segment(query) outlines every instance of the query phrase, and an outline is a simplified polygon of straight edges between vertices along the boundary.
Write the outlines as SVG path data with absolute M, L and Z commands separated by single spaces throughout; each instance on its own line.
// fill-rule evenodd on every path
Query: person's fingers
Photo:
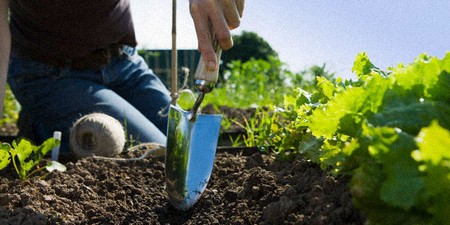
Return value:
M 239 13 L 240 18 L 241 17 L 243 16 L 243 12 L 245 3 L 245 0 L 235 0 L 235 2 L 237 9 Z
M 212 38 L 212 32 L 210 23 L 209 18 L 207 13 L 201 9 L 200 3 L 196 1 L 190 1 L 190 12 L 194 22 L 194 26 L 197 34 L 198 44 L 198 49 L 202 56 L 207 66 L 207 70 L 215 70 L 218 64 L 213 47 Z
M 230 49 L 233 45 L 233 43 L 229 27 L 222 11 L 223 10 L 219 10 L 214 13 L 210 14 L 210 19 L 214 36 L 219 43 L 220 47 L 225 50 Z
M 222 3 L 223 13 L 229 28 L 229 29 L 233 29 L 237 28 L 240 24 L 240 14 L 237 7 L 235 0 L 223 0 Z

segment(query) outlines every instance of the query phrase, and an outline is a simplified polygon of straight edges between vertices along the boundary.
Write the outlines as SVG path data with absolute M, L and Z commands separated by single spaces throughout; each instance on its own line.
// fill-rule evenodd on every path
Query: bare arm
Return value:
M 221 48 L 225 50 L 229 49 L 234 45 L 231 37 L 230 30 L 237 28 L 240 24 L 240 18 L 242 17 L 245 0 L 190 0 L 190 12 L 194 22 L 198 40 L 198 48 L 206 62 L 208 70 L 215 70 L 218 64 L 212 44 L 211 36 L 215 36 L 219 43 Z
M 0 115 L 2 115 L 4 102 L 6 84 L 8 68 L 10 53 L 11 44 L 11 40 L 8 17 L 9 0 L 0 0 Z

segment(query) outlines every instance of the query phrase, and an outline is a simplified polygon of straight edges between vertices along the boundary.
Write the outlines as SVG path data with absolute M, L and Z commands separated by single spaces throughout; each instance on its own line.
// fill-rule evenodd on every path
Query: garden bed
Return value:
M 26 181 L 21 181 L 11 166 L 0 172 L 0 224 L 315 224 L 364 224 L 365 218 L 361 212 L 353 207 L 351 196 L 348 189 L 350 177 L 331 177 L 316 165 L 299 157 L 293 161 L 282 162 L 273 156 L 259 153 L 256 148 L 228 147 L 230 140 L 246 132 L 241 127 L 235 125 L 222 132 L 216 157 L 212 175 L 206 190 L 198 202 L 189 211 L 178 211 L 169 205 L 165 189 L 164 158 L 151 156 L 139 161 L 112 161 L 89 158 L 74 161 L 69 156 L 61 161 L 68 167 L 65 173 L 55 172 L 41 178 L 37 175 Z M 255 109 L 238 110 L 222 107 L 222 113 L 242 124 L 242 118 L 254 117 Z M 121 155 L 120 157 L 137 157 L 144 152 L 136 152 Z M 11 142 L 15 136 L 3 136 L 0 141 Z M 204 110 L 213 113 L 219 113 L 210 107 Z
M 52 173 L 41 179 L 34 177 L 26 181 L 19 180 L 13 172 L 7 169 L 0 171 L 0 224 L 316 224 L 363 224 L 365 220 L 361 212 L 353 207 L 348 188 L 349 177 L 333 177 L 324 172 L 316 165 L 299 158 L 291 162 L 281 162 L 269 155 L 263 155 L 250 149 L 241 151 L 231 148 L 219 149 L 211 179 L 205 192 L 200 200 L 188 211 L 177 211 L 169 205 L 164 187 L 164 158 L 148 157 L 143 160 L 123 162 L 102 160 L 90 158 L 66 163 L 67 171 L 63 173 Z M 133 157 L 131 154 L 124 157 Z

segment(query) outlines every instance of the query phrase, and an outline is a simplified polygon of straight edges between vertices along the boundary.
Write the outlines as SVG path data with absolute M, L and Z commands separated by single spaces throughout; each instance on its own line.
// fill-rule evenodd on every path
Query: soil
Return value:
M 223 150 L 219 149 L 211 178 L 205 191 L 197 203 L 188 211 L 179 211 L 173 208 L 168 201 L 165 190 L 164 167 L 164 158 L 149 156 L 139 161 L 113 161 L 90 158 L 66 162 L 67 172 L 53 172 L 43 177 L 36 176 L 22 182 L 11 168 L 0 171 L 0 224 L 215 224 L 364 224 L 365 218 L 361 212 L 353 207 L 348 188 L 349 177 L 332 177 L 315 165 L 300 158 L 289 162 L 281 162 L 272 156 L 248 150 L 240 151 L 233 149 Z M 133 157 L 143 152 L 135 152 L 121 157 Z
M 213 171 L 206 190 L 195 205 L 187 211 L 180 211 L 173 208 L 168 201 L 165 189 L 164 157 L 150 156 L 138 161 L 116 161 L 87 158 L 76 160 L 68 155 L 62 161 L 68 169 L 64 172 L 38 173 L 25 181 L 21 181 L 11 166 L 0 171 L 0 225 L 29 224 L 177 224 L 302 224 L 308 225 L 335 224 L 355 225 L 364 224 L 366 220 L 364 214 L 353 206 L 349 189 L 350 177 L 344 176 L 333 177 L 312 163 L 299 157 L 292 161 L 281 161 L 269 154 L 262 154 L 253 148 L 242 148 L 220 147 L 217 152 Z M 240 111 L 221 109 L 230 118 L 243 122 L 242 117 L 251 117 L 256 111 L 252 109 Z M 226 140 L 234 134 L 242 132 L 242 128 L 235 126 L 223 131 L 220 146 L 226 145 Z M 142 150 L 119 155 L 124 158 L 131 158 L 143 155 Z

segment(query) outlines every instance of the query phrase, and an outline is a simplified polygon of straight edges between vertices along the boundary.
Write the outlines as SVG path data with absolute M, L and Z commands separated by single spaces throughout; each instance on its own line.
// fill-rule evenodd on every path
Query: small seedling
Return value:
M 65 171 L 65 166 L 54 161 L 43 167 L 37 167 L 40 163 L 46 154 L 59 145 L 60 141 L 54 138 L 48 138 L 45 142 L 38 146 L 33 145 L 31 142 L 25 139 L 21 139 L 19 142 L 13 141 L 12 145 L 6 143 L 2 143 L 0 147 L 0 170 L 4 168 L 9 165 L 12 160 L 12 162 L 14 167 L 21 180 L 25 180 L 36 172 L 40 171 L 49 167 L 47 170 L 51 172 L 55 169 L 61 171 Z

